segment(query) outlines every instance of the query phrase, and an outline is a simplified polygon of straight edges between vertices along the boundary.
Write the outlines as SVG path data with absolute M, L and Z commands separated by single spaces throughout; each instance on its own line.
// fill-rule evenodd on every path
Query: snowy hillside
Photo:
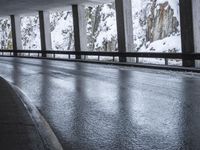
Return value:
M 134 46 L 132 51 L 147 52 L 181 52 L 180 24 L 179 0 L 132 0 L 132 4 L 133 32 Z M 107 3 L 109 4 L 93 5 L 85 5 L 85 15 L 87 23 L 87 42 L 88 50 L 93 51 L 118 51 L 117 37 L 116 18 L 115 3 Z M 74 43 L 72 11 L 72 7 L 67 7 L 66 10 L 54 11 L 50 12 L 51 29 L 52 45 L 52 50 L 74 50 Z M 39 23 L 38 16 L 23 16 L 21 20 L 23 48 L 26 49 L 40 49 L 39 30 Z M 0 41 L 1 39 L 0 48 L 12 48 L 11 31 L 9 19 L 2 18 L 4 19 L 0 19 L 0 24 L 1 28 L 0 33 Z M 153 63 L 155 62 L 147 59 L 140 59 L 141 62 Z
M 34 16 L 35 15 L 31 16 L 25 16 L 21 17 L 21 29 L 22 41 L 22 45 L 23 49 L 28 50 L 30 49 L 35 50 L 40 50 L 41 48 L 40 43 L 40 39 L 39 24 L 39 20 L 38 15 Z
M 136 51 L 143 52 L 172 52 L 176 53 L 177 52 L 181 52 L 181 47 L 180 24 L 179 0 L 139 0 L 141 1 L 136 0 L 132 0 L 133 15 L 133 24 L 134 44 L 134 48 Z M 164 60 L 156 59 L 140 59 L 140 62 L 151 63 L 163 63 Z M 172 64 L 179 65 L 181 64 L 181 61 L 173 61 Z
M 68 6 L 67 11 L 54 11 L 50 12 L 51 32 L 52 44 L 52 49 L 55 50 L 74 50 L 74 38 L 73 25 L 72 10 L 70 6 L 69 8 Z
M 11 37 L 12 39 L 11 30 L 11 24 L 9 19 L 7 18 L 0 18 L 0 48 L 3 49 L 12 49 L 12 41 Z
M 150 52 L 150 50 L 149 46 L 156 45 L 154 44 L 149 45 L 155 41 L 160 40 L 161 40 L 165 38 L 169 39 L 171 39 L 167 37 L 174 36 L 178 38 L 176 38 L 180 44 L 180 29 L 179 16 L 180 18 L 179 11 L 179 4 L 176 2 L 179 0 L 168 0 L 168 2 L 165 1 L 167 0 L 156 0 L 158 1 L 144 0 L 139 1 L 137 0 L 132 0 L 133 16 L 133 22 L 134 42 L 136 51 L 145 51 Z M 161 50 L 154 47 L 155 51 L 153 52 L 161 52 Z M 175 47 L 176 51 L 180 51 L 180 47 L 179 43 L 177 48 Z M 165 44 L 162 46 L 166 48 Z M 165 51 L 169 50 L 168 49 L 168 48 L 164 50 Z M 163 45 L 158 45 L 161 46 Z
M 86 12 L 87 26 L 88 46 L 88 50 L 93 51 L 116 51 L 117 47 L 117 37 L 116 20 L 116 16 L 115 7 L 114 3 L 110 3 L 106 4 L 89 6 L 86 6 Z

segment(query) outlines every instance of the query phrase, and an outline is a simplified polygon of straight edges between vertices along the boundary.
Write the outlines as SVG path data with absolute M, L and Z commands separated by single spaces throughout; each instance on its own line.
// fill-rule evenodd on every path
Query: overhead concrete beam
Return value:
M 48 10 L 61 7 L 69 6 L 73 5 L 88 4 L 95 3 L 97 4 L 102 3 L 106 3 L 114 1 L 115 0 L 0 0 L 0 16 L 6 16 L 14 14 L 25 14 L 31 12 L 36 12 L 39 10 Z
M 86 26 L 86 22 L 85 11 L 85 7 L 82 5 L 72 5 L 73 18 L 74 32 L 74 40 L 75 50 L 76 52 L 85 51 L 87 50 L 87 43 Z M 81 56 L 76 56 L 76 59 L 81 59 Z
M 119 52 L 125 53 L 126 52 L 132 52 L 133 50 L 133 29 L 132 12 L 132 5 L 131 0 L 115 0 L 116 10 L 117 27 L 118 43 L 118 48 Z M 126 58 L 119 58 L 120 63 L 121 62 L 125 62 L 127 61 Z
M 193 25 L 193 18 L 192 1 L 190 0 L 180 0 L 179 5 L 180 3 L 180 15 L 181 31 L 182 49 L 182 53 L 187 53 L 185 54 L 194 53 L 194 48 Z M 186 67 L 194 67 L 195 65 L 195 61 L 193 60 L 183 60 L 183 66 Z
M 200 53 L 200 14 L 199 16 L 200 12 L 200 1 L 198 0 L 192 0 L 193 16 L 193 20 L 194 36 L 194 49 L 196 53 Z M 200 61 L 195 61 L 195 66 L 199 68 L 200 68 Z
M 50 23 L 50 19 L 49 12 L 45 11 L 39 11 L 39 16 L 40 30 L 41 46 L 41 50 L 43 51 L 48 50 L 52 50 L 51 36 Z M 42 56 L 45 57 L 47 56 L 43 53 Z
M 21 30 L 21 20 L 20 16 L 11 15 L 10 17 L 11 21 L 11 29 L 12 35 L 13 49 L 14 51 L 21 50 L 23 49 L 22 45 Z M 17 53 L 14 53 L 14 56 L 17 56 Z

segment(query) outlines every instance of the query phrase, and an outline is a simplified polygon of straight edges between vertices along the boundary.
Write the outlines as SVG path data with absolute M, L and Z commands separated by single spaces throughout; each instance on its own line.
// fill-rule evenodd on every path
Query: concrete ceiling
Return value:
M 104 3 L 109 2 L 114 0 L 0 0 L 0 16 L 5 16 L 15 14 L 19 14 L 30 13 L 35 12 L 39 10 L 46 10 L 55 8 L 62 7 L 73 4 L 79 4 L 96 3 Z

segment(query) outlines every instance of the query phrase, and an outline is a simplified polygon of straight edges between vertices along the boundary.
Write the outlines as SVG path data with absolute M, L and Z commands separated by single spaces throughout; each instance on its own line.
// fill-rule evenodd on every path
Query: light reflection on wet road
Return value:
M 0 58 L 0 75 L 13 83 L 22 89 L 31 99 L 47 120 L 60 140 L 63 146 L 67 150 L 75 149 L 78 150 L 123 150 L 134 149 L 139 150 L 160 149 L 164 150 L 191 149 L 193 150 L 200 149 L 200 90 L 200 76 L 192 74 L 133 68 L 129 68 L 90 64 L 70 62 L 30 59 L 8 58 Z

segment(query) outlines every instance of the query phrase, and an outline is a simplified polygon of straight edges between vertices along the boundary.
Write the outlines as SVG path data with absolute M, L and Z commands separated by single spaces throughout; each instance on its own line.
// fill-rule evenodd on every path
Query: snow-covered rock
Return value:
M 40 50 L 41 48 L 40 40 L 39 23 L 39 19 L 38 15 L 34 15 L 30 16 L 22 16 L 21 19 L 21 29 L 22 41 L 22 45 L 23 49 L 27 50 L 31 49 L 29 50 Z
M 0 48 L 3 49 L 12 49 L 12 40 L 11 27 L 11 23 L 9 18 L 0 18 Z
M 51 31 L 52 47 L 53 50 L 74 50 L 74 32 L 73 25 L 72 10 L 69 6 L 68 9 L 64 11 L 54 11 L 50 12 Z
M 179 4 L 179 0 L 132 0 L 132 4 L 133 30 L 134 47 L 133 51 L 148 52 L 181 52 L 180 22 Z M 88 41 L 87 45 L 89 50 L 100 51 L 114 51 L 118 50 L 117 37 L 116 18 L 115 3 L 109 3 L 107 4 L 93 5 L 89 5 L 85 6 L 86 19 L 87 23 L 87 33 Z M 53 11 L 50 14 L 51 27 L 52 45 L 53 50 L 74 50 L 74 40 L 72 12 L 72 8 L 68 6 L 67 10 Z M 21 18 L 22 34 L 22 41 L 24 49 L 40 49 L 40 44 L 39 23 L 38 16 L 24 16 Z M 9 19 L 3 18 L 0 21 L 1 30 L 0 28 L 0 48 L 12 48 L 11 31 L 10 23 Z

